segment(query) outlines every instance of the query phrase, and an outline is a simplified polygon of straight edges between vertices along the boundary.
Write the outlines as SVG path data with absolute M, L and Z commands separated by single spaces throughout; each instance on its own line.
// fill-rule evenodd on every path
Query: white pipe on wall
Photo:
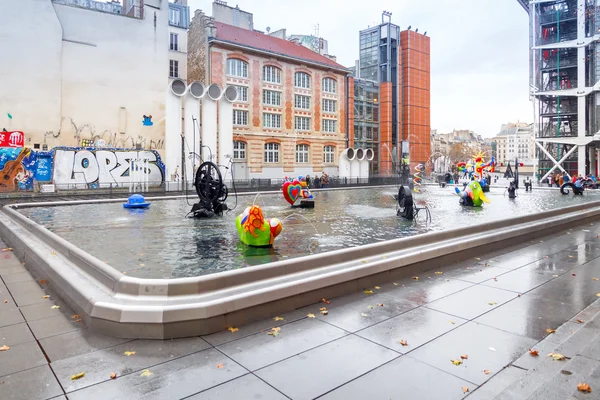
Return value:
M 201 136 L 202 140 L 202 161 L 204 162 L 208 161 L 217 162 L 217 102 L 223 94 L 223 92 L 220 86 L 216 84 L 213 84 L 208 87 L 206 95 L 202 99 L 202 132 Z
M 354 160 L 356 156 L 355 152 L 353 148 L 346 148 L 341 154 L 339 158 L 339 176 L 345 178 L 349 178 L 351 170 L 351 160 Z
M 200 100 L 204 95 L 206 91 L 205 87 L 201 82 L 195 81 L 188 86 L 184 102 L 185 117 L 184 120 L 185 144 L 185 172 L 186 182 L 192 182 L 194 179 L 194 167 L 198 167 L 200 162 L 199 158 L 200 156 Z
M 360 178 L 360 163 L 364 158 L 365 157 L 364 150 L 359 148 L 355 150 L 355 155 L 356 153 L 355 159 L 351 160 L 350 171 L 350 177 L 353 178 Z
M 374 153 L 372 149 L 369 148 L 364 150 L 364 154 L 363 158 L 359 160 L 360 166 L 360 178 L 369 178 L 369 165 L 372 161 L 374 158 Z
M 165 153 L 166 181 L 169 182 L 174 180 L 173 176 L 176 172 L 182 170 L 177 168 L 181 162 L 181 146 L 182 124 L 182 101 L 181 97 L 185 95 L 187 89 L 186 84 L 183 80 L 176 78 L 169 85 L 167 92 L 165 110 L 166 117 L 165 124 L 166 128 L 165 133 Z M 168 185 L 166 190 L 171 190 L 176 189 L 178 185 L 171 187 Z
M 228 180 L 228 173 L 231 174 L 228 168 L 233 168 L 233 165 L 230 165 L 230 161 L 233 157 L 233 104 L 238 98 L 238 92 L 236 86 L 228 86 L 224 91 L 219 104 L 218 137 L 218 164 L 220 168 L 223 180 Z

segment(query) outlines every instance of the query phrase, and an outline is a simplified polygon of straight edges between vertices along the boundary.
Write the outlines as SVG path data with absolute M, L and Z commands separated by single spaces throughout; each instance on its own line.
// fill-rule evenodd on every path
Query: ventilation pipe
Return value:
M 194 80 L 187 88 L 187 92 L 184 101 L 185 118 L 184 121 L 185 143 L 184 147 L 186 172 L 185 175 L 187 183 L 194 181 L 194 167 L 198 167 L 200 163 L 200 101 L 207 91 L 203 83 Z
M 218 164 L 220 168 L 223 179 L 226 179 L 227 172 L 232 173 L 226 168 L 233 168 L 233 165 L 230 165 L 230 161 L 233 157 L 233 104 L 238 98 L 238 89 L 234 86 L 228 86 L 224 91 L 221 99 L 219 102 L 219 115 L 218 126 L 219 130 L 218 139 Z
M 364 160 L 365 156 L 365 150 L 360 148 L 355 150 L 356 155 L 355 159 L 351 161 L 351 178 L 360 178 L 360 163 Z
M 339 158 L 339 176 L 345 178 L 349 178 L 351 171 L 351 164 L 352 160 L 354 160 L 356 156 L 354 148 L 346 148 L 341 154 Z
M 369 178 L 369 164 L 373 161 L 374 157 L 374 153 L 373 149 L 369 148 L 364 150 L 364 155 L 363 159 L 359 160 L 360 178 Z
M 171 81 L 167 90 L 166 107 L 166 112 L 165 153 L 165 157 L 167 190 L 177 190 L 179 185 L 170 183 L 176 180 L 175 175 L 178 174 L 181 178 L 182 167 L 178 168 L 181 163 L 182 122 L 182 98 L 185 94 L 187 90 L 186 82 L 177 78 Z
M 203 127 L 201 136 L 202 144 L 202 157 L 203 161 L 208 161 L 217 162 L 217 101 L 222 97 L 223 93 L 221 87 L 217 84 L 211 84 L 208 88 L 202 102 L 202 119 Z

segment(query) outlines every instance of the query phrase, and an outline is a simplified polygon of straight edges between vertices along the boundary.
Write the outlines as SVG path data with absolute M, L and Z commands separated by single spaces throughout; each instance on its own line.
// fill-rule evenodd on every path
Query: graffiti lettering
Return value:
M 164 181 L 164 166 L 158 154 L 154 151 L 103 150 L 75 149 L 64 149 L 56 148 L 54 157 L 53 180 L 55 184 L 81 185 L 82 189 L 89 186 L 106 187 L 121 186 L 132 181 L 130 174 L 132 160 L 148 160 L 148 166 L 143 172 L 148 175 L 149 186 L 159 186 Z
M 24 133 L 20 131 L 14 131 L 10 132 L 0 132 L 0 147 L 6 147 L 19 148 L 24 147 Z

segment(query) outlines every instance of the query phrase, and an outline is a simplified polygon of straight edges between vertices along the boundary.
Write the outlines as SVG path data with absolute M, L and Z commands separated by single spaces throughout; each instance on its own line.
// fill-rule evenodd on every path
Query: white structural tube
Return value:
M 233 168 L 233 165 L 229 165 L 233 157 L 233 103 L 238 99 L 238 92 L 236 86 L 228 86 L 225 90 L 219 102 L 218 136 L 218 163 L 222 176 L 223 180 L 227 180 L 231 178 L 231 171 L 227 168 Z
M 184 144 L 185 160 L 185 173 L 186 183 L 194 181 L 194 169 L 200 165 L 200 100 L 206 92 L 205 87 L 202 83 L 195 81 L 188 86 L 184 101 L 184 107 L 185 113 L 184 124 L 185 146 Z
M 359 160 L 360 178 L 369 178 L 369 164 L 373 161 L 374 157 L 374 153 L 372 149 L 369 148 L 364 150 L 364 156 L 363 158 Z
M 165 158 L 167 190 L 172 190 L 176 189 L 178 185 L 171 186 L 167 183 L 176 180 L 175 173 L 181 174 L 181 168 L 177 168 L 181 163 L 181 154 L 182 116 L 182 101 L 181 97 L 185 95 L 187 89 L 186 84 L 183 80 L 175 78 L 169 85 L 166 97 L 166 113 L 165 150 Z
M 359 148 L 355 150 L 355 159 L 351 160 L 350 171 L 350 177 L 353 178 L 360 178 L 360 162 L 364 160 L 365 155 L 364 150 Z
M 202 161 L 204 162 L 208 161 L 217 162 L 217 102 L 223 94 L 223 92 L 220 86 L 216 84 L 213 84 L 208 87 L 206 95 L 202 98 L 202 131 L 201 135 L 202 143 Z
M 349 178 L 351 171 L 351 161 L 355 159 L 356 156 L 354 148 L 346 148 L 341 154 L 339 160 L 339 176 L 345 178 Z

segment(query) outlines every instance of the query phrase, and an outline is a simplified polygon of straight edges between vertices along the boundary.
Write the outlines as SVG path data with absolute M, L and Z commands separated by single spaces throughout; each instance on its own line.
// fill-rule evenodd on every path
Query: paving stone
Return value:
M 592 389 L 596 397 L 598 397 L 598 391 L 600 388 L 600 367 L 597 367 L 591 374 L 586 377 L 582 377 L 578 383 L 587 383 Z M 577 390 L 573 390 L 572 396 L 570 400 L 589 400 L 593 398 L 590 393 L 584 393 Z
M 597 268 L 599 271 L 593 274 L 590 273 L 588 269 L 589 264 L 577 268 L 585 268 L 583 269 L 574 269 L 569 273 L 559 277 L 531 291 L 530 293 L 541 297 L 550 298 L 555 301 L 567 303 L 576 304 L 579 312 L 597 299 L 596 293 L 600 292 L 600 286 L 597 281 L 592 281 L 592 275 L 596 275 L 600 276 L 600 264 Z M 572 272 L 577 275 L 572 276 Z
M 5 345 L 12 346 L 24 343 L 33 341 L 35 340 L 27 324 L 23 322 L 19 324 L 11 325 L 0 328 L 0 344 Z
M 63 394 L 59 384 L 48 365 L 43 365 L 38 367 L 24 371 L 11 374 L 0 378 L 0 392 L 2 400 L 42 400 L 54 398 Z
M 25 321 L 19 309 L 17 308 L 10 309 L 4 310 L 0 307 L 0 327 L 2 327 L 17 324 Z
M 598 329 L 588 328 L 584 326 L 584 327 L 576 332 L 569 338 L 557 347 L 557 352 L 562 354 L 569 358 L 572 358 L 577 355 L 582 353 L 589 343 L 596 343 L 600 342 L 600 330 Z
M 511 366 L 509 366 L 494 375 L 484 384 L 476 389 L 466 398 L 469 400 L 488 400 L 492 399 L 507 387 L 521 377 L 526 374 L 525 370 Z
M 464 386 L 474 391 L 475 385 L 438 370 L 409 356 L 403 356 L 362 376 L 319 398 L 321 400 L 335 400 L 364 399 L 423 400 L 442 399 L 447 400 L 462 399 L 467 395 L 461 390 Z
M 584 323 L 580 323 L 568 321 L 556 329 L 554 333 L 549 335 L 544 339 L 557 344 L 560 344 L 570 339 L 573 335 L 575 333 L 584 327 L 585 325 Z
M 181 399 L 246 374 L 246 370 L 215 349 L 208 349 L 151 367 L 147 368 L 153 375 L 147 376 L 142 376 L 142 372 L 138 371 L 124 376 L 119 376 L 113 380 L 108 379 L 110 375 L 110 370 L 105 370 L 104 374 L 106 378 L 106 382 L 67 394 L 70 400 L 110 400 L 159 399 Z M 78 381 L 87 379 L 87 375 Z
M 53 362 L 52 367 L 63 388 L 67 393 L 85 387 L 93 385 L 110 379 L 110 373 L 115 373 L 119 376 L 130 374 L 135 374 L 141 370 L 151 368 L 158 364 L 204 350 L 209 347 L 208 343 L 199 338 L 188 338 L 190 339 L 166 340 L 136 340 L 109 348 Z M 69 377 L 80 372 L 86 372 L 85 378 L 73 381 Z M 134 351 L 137 353 L 129 357 L 124 355 L 124 351 Z
M 29 272 L 25 271 L 27 272 L 22 272 L 10 274 L 3 274 L 2 276 L 2 280 L 3 280 L 5 284 L 21 282 L 29 281 L 33 281 L 34 279 Z
M 497 267 L 490 263 L 489 266 L 478 266 L 459 268 L 452 266 L 453 265 L 439 269 L 439 272 L 443 272 L 443 276 L 447 279 L 457 279 L 472 283 L 481 283 L 489 279 L 500 276 L 511 271 L 504 268 Z
M 568 320 L 581 309 L 579 305 L 554 301 L 548 298 L 540 297 L 527 293 L 512 301 L 499 307 L 480 317 L 474 320 L 477 322 L 513 333 L 539 340 L 548 335 L 547 329 L 556 329 L 562 324 Z
M 445 333 L 458 327 L 466 321 L 463 319 L 440 312 L 422 307 L 420 307 L 381 323 L 365 329 L 356 333 L 357 335 L 394 350 L 403 353 L 407 353 Z M 398 341 L 405 340 L 409 344 L 403 347 Z
M 27 321 L 33 333 L 38 340 L 56 335 L 62 334 L 68 332 L 84 329 L 86 327 L 84 321 L 76 322 L 76 320 L 61 314 L 56 316 L 34 321 Z
M 582 320 L 586 322 L 590 321 L 596 317 L 599 316 L 600 312 L 600 306 L 598 300 L 597 301 L 593 303 L 589 306 L 587 307 L 575 316 L 572 319 L 572 321 Z M 599 284 L 599 288 L 600 290 L 600 286 Z
M 19 307 L 25 319 L 29 322 L 51 317 L 55 317 L 61 315 L 71 316 L 76 313 L 63 301 L 55 296 L 51 295 L 48 299 L 44 299 L 44 301 L 38 303 Z M 58 304 L 58 309 L 51 307 Z
M 28 342 L 19 345 L 11 346 L 10 350 L 0 352 L 0 377 L 47 364 L 47 362 L 39 346 L 36 342 Z
M 395 299 L 403 299 L 419 305 L 423 305 L 434 301 L 465 289 L 474 285 L 473 283 L 447 278 L 442 275 L 435 275 L 435 269 L 422 274 L 420 280 L 414 280 L 410 278 L 400 280 L 387 284 L 381 285 L 381 291 L 383 295 L 391 297 Z
M 470 320 L 488 312 L 513 299 L 517 298 L 517 293 L 507 291 L 488 287 L 481 285 L 476 285 L 426 305 L 427 308 L 443 312 Z
M 577 384 L 582 382 L 593 372 L 600 366 L 600 361 L 593 360 L 583 357 L 576 356 L 567 363 L 556 361 L 562 363 L 562 368 L 560 372 L 551 377 L 547 377 L 545 384 L 538 388 L 529 399 L 534 400 L 559 400 L 567 399 L 576 391 Z
M 83 329 L 53 336 L 39 340 L 41 346 L 49 359 L 52 362 L 99 350 L 104 349 L 132 341 L 132 339 L 115 338 L 98 334 L 91 331 L 86 328 Z
M 498 372 L 529 348 L 535 344 L 535 340 L 506 332 L 472 322 L 468 322 L 451 332 L 439 337 L 410 353 L 411 357 L 470 382 L 480 385 L 490 378 L 491 374 L 486 375 L 484 371 L 489 370 L 493 373 Z M 461 360 L 462 364 L 457 366 L 453 364 L 451 360 Z M 468 359 L 462 360 L 460 355 L 467 355 Z
M 28 286 L 28 287 L 20 290 L 18 289 L 10 290 L 10 293 L 14 300 L 16 304 L 20 307 L 37 303 L 45 302 L 48 301 L 42 297 L 48 294 L 39 287 Z M 35 284 L 35 282 L 20 282 L 12 285 L 25 284 Z
M 500 289 L 512 291 L 518 293 L 525 293 L 555 278 L 552 275 L 527 271 L 523 271 L 522 269 L 517 269 L 496 278 L 488 280 L 482 283 L 482 285 Z
M 256 375 L 287 396 L 294 399 L 313 399 L 338 387 L 349 381 L 358 377 L 400 356 L 398 353 L 353 335 L 347 336 L 259 370 L 255 372 Z
M 247 374 L 243 376 L 187 398 L 186 400 L 224 400 L 228 399 L 243 400 L 287 400 L 288 398 L 252 374 Z
M 556 361 L 544 355 L 540 354 L 540 357 L 543 357 L 542 361 L 526 374 L 511 384 L 498 395 L 493 400 L 524 400 L 528 399 L 541 387 L 545 384 L 548 379 L 558 373 L 567 363 L 562 361 Z
M 268 335 L 267 331 L 237 340 L 217 347 L 221 351 L 247 369 L 253 371 L 316 347 L 344 336 L 349 333 L 336 327 L 312 318 L 307 318 L 283 326 L 277 336 Z

